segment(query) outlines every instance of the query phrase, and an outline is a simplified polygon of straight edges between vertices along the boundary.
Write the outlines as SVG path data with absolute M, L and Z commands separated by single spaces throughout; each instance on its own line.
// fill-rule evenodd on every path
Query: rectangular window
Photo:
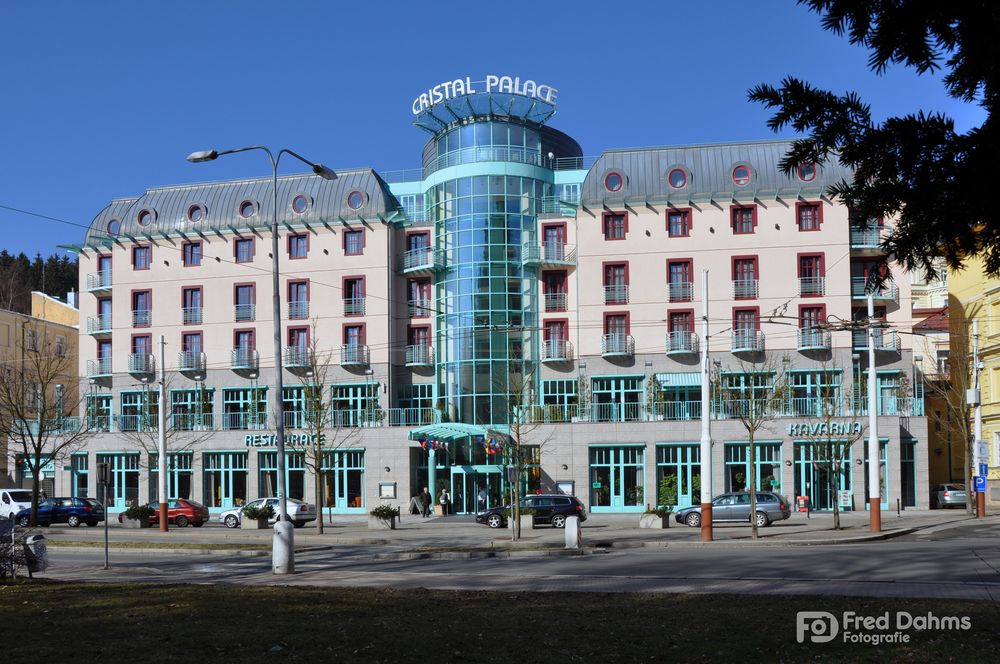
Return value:
M 309 345 L 309 328 L 301 327 L 299 328 L 289 328 L 287 331 L 287 338 L 289 347 L 296 349 L 303 350 L 308 349 Z
M 234 349 L 245 350 L 251 350 L 255 348 L 255 330 L 238 330 L 234 332 Z
M 757 221 L 757 217 L 756 206 L 734 206 L 731 206 L 731 221 L 734 234 L 750 234 L 754 233 Z
M 267 408 L 267 395 L 266 388 L 233 388 L 223 390 L 223 429 L 228 430 L 249 430 L 264 429 L 268 427 Z
M 235 317 L 235 321 L 251 321 L 255 319 L 255 285 L 251 284 L 234 285 L 234 295 Z
M 254 238 L 236 238 L 234 241 L 234 257 L 236 263 L 247 263 L 253 261 L 255 250 Z
M 288 244 L 288 253 L 290 259 L 302 259 L 307 258 L 308 253 L 309 239 L 308 235 L 304 234 L 294 234 L 288 236 L 287 240 Z
M 147 246 L 137 246 L 132 248 L 132 265 L 134 270 L 145 270 L 150 269 L 151 263 L 151 247 Z
M 819 327 L 825 323 L 825 307 L 821 306 L 804 306 L 800 308 L 800 314 L 799 327 L 802 329 L 810 329 Z
M 406 235 L 406 251 L 424 251 L 430 248 L 430 236 L 428 232 L 415 232 Z
M 732 268 L 733 290 L 734 299 L 755 299 L 758 295 L 758 260 L 756 256 L 750 257 L 734 257 L 732 260 Z
M 121 412 L 119 420 L 119 430 L 126 432 L 152 432 L 157 430 L 158 422 L 158 391 L 149 389 L 136 391 L 123 391 L 120 395 L 120 404 Z
M 305 319 L 309 317 L 309 282 L 304 281 L 290 281 L 288 284 L 288 319 Z
M 592 379 L 592 420 L 597 421 L 636 421 L 640 419 L 643 396 L 643 376 L 623 376 L 621 377 L 596 377 Z
M 344 344 L 349 347 L 354 348 L 358 348 L 364 345 L 364 326 L 360 325 L 345 325 L 344 327 L 343 336 Z
M 71 483 L 71 490 L 73 497 L 81 498 L 88 497 L 88 464 L 89 460 L 87 452 L 72 454 L 71 459 L 72 476 Z
M 194 241 L 190 242 L 184 242 L 182 245 L 183 266 L 200 266 L 202 262 L 202 243 L 199 241 Z
M 389 426 L 410 426 L 431 423 L 435 418 L 433 391 L 433 384 L 403 384 L 396 387 L 396 398 L 397 408 L 389 411 Z
M 344 230 L 343 234 L 344 254 L 348 256 L 359 255 L 363 255 L 364 243 L 364 230 Z
M 429 280 L 425 279 L 410 279 L 407 286 L 408 292 L 408 312 L 410 317 L 425 317 L 430 316 L 433 312 L 433 305 L 431 299 L 431 284 Z
M 692 311 L 687 310 L 683 311 L 673 311 L 668 313 L 668 331 L 672 333 L 674 332 L 691 333 L 694 331 L 694 315 Z
M 344 314 L 346 316 L 361 316 L 365 315 L 365 286 L 363 277 L 350 277 L 342 279 Z
M 182 289 L 182 313 L 183 323 L 187 325 L 192 324 L 201 324 L 203 308 L 202 303 L 202 291 L 201 287 L 186 287 Z
M 132 337 L 131 343 L 132 353 L 143 356 L 149 356 L 152 352 L 152 343 L 150 335 L 137 335 Z
M 203 504 L 211 508 L 229 508 L 242 506 L 248 498 L 247 485 L 247 452 L 204 452 L 202 456 L 203 462 Z
M 821 417 L 828 415 L 842 416 L 841 386 L 843 373 L 839 370 L 822 370 L 818 371 L 804 370 L 790 370 L 787 375 L 787 379 L 790 390 L 792 411 L 795 415 Z
M 566 280 L 566 272 L 562 271 L 551 271 L 542 273 L 544 306 L 546 312 L 567 311 Z
M 171 426 L 174 430 L 183 431 L 203 431 L 212 430 L 214 425 L 214 390 L 206 388 L 198 388 L 194 389 L 175 389 L 170 392 L 170 408 Z
M 193 498 L 192 488 L 193 482 L 193 452 L 181 452 L 179 453 L 168 453 L 166 465 L 167 475 L 168 507 L 173 508 L 177 499 L 189 500 Z M 150 453 L 148 462 L 150 470 L 149 487 L 150 502 L 159 502 L 158 485 L 158 475 L 159 463 L 158 454 Z
M 341 384 L 331 386 L 331 400 L 333 426 L 359 426 L 361 423 L 375 421 L 381 411 L 379 400 L 379 389 L 377 384 L 362 384 Z
M 670 260 L 667 264 L 668 288 L 668 298 L 670 302 L 691 301 L 693 298 L 693 265 L 690 259 L 683 260 Z
M 627 214 L 623 213 L 604 213 L 603 218 L 603 231 L 605 240 L 625 240 L 628 229 Z
M 605 304 L 627 304 L 629 300 L 628 263 L 605 263 L 604 269 Z
M 202 333 L 198 332 L 192 333 L 182 333 L 182 352 L 186 353 L 199 354 L 203 351 L 202 337 Z
M 667 215 L 667 228 L 669 237 L 686 237 L 690 236 L 691 226 L 691 214 L 690 210 L 668 210 Z
M 756 332 L 759 328 L 759 313 L 757 308 L 750 308 L 746 309 L 733 309 L 733 328 L 735 332 L 739 333 Z
M 149 327 L 151 324 L 151 290 L 132 291 L 132 321 L 133 327 Z
M 822 209 L 820 203 L 796 203 L 796 211 L 798 227 L 799 231 L 819 231 L 822 221 Z
M 604 331 L 605 335 L 619 337 L 623 337 L 629 333 L 628 316 L 625 314 L 607 314 L 604 320 Z
M 578 394 L 579 386 L 577 380 L 570 379 L 542 380 L 542 414 L 544 422 L 570 422 L 572 418 L 578 416 Z

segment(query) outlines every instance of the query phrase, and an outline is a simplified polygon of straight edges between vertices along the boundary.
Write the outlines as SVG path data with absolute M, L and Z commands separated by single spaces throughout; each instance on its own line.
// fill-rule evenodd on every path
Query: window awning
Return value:
M 432 424 L 413 429 L 408 433 L 409 440 L 430 440 L 448 444 L 461 442 L 468 438 L 486 438 L 494 434 L 501 434 L 505 436 L 508 434 L 508 426 L 484 426 L 450 422 Z

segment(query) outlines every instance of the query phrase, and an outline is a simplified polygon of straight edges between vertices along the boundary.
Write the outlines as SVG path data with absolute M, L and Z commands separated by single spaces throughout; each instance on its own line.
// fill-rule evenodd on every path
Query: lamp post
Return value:
M 272 547 L 272 571 L 276 574 L 294 574 L 294 525 L 288 521 L 286 499 L 286 474 L 283 404 L 283 375 L 280 294 L 277 181 L 277 168 L 282 156 L 288 154 L 311 167 L 313 173 L 327 180 L 334 180 L 337 176 L 332 170 L 320 164 L 312 162 L 288 149 L 282 149 L 275 154 L 265 146 L 256 145 L 219 152 L 214 150 L 193 152 L 186 159 L 193 163 L 212 161 L 220 156 L 253 150 L 261 150 L 267 154 L 272 170 L 272 283 L 273 287 L 272 308 L 274 336 L 275 395 L 277 468 L 278 520 L 274 527 Z

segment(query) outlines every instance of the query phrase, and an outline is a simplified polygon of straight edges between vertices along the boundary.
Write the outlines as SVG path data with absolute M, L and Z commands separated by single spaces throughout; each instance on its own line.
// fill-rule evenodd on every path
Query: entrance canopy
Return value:
M 409 431 L 409 440 L 430 441 L 446 444 L 457 443 L 469 438 L 485 439 L 498 436 L 507 437 L 507 426 L 496 426 L 490 427 L 460 423 L 436 423 L 417 428 Z

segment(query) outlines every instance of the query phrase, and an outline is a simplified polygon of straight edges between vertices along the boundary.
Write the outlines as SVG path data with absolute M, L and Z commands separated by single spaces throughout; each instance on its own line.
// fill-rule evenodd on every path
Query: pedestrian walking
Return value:
M 424 487 L 421 494 L 421 512 L 423 518 L 428 518 L 430 515 L 432 502 L 433 498 L 429 492 L 428 487 Z

